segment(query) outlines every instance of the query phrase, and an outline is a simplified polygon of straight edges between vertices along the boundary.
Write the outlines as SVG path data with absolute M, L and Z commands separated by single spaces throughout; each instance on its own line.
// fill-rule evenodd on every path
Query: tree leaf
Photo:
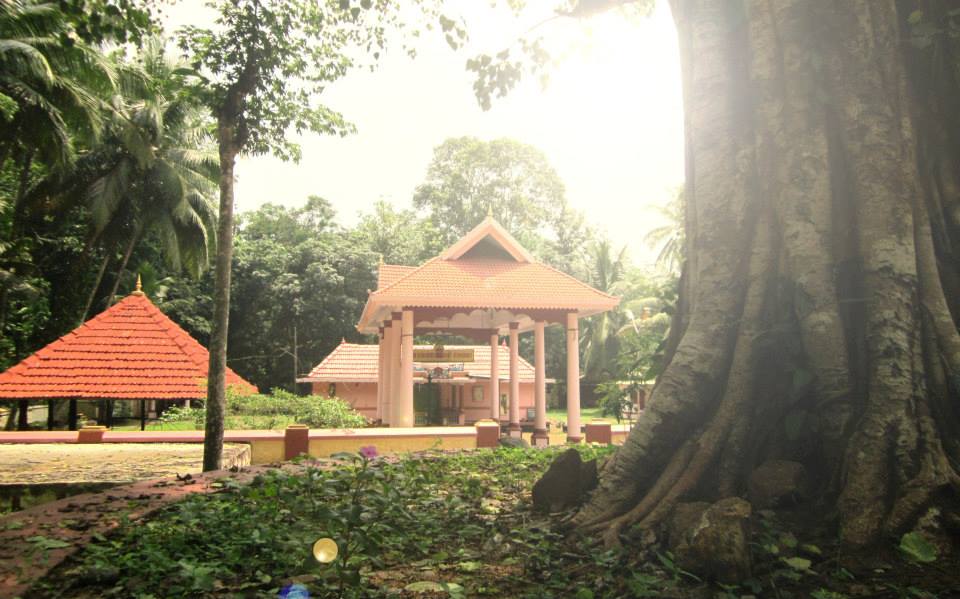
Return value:
M 924 536 L 916 532 L 910 532 L 903 535 L 898 548 L 902 552 L 913 561 L 921 563 L 930 563 L 936 561 L 938 554 L 936 547 L 929 542 Z
M 795 570 L 800 571 L 808 571 L 812 564 L 811 560 L 805 558 L 795 557 L 790 558 L 782 558 L 782 561 Z

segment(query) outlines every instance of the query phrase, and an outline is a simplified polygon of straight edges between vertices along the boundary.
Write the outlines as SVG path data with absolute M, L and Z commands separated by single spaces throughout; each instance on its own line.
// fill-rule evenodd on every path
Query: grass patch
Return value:
M 586 407 L 581 409 L 581 422 L 585 423 L 594 418 L 603 418 L 607 419 L 611 422 L 615 422 L 615 418 L 611 416 L 603 416 L 602 411 L 600 407 Z M 552 409 L 547 411 L 547 421 L 559 421 L 565 423 L 567 422 L 567 413 L 566 409 Z

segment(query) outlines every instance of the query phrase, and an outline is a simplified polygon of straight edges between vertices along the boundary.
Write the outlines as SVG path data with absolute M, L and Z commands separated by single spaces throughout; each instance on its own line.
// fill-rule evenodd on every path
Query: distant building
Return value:
M 438 347 L 418 344 L 414 349 L 414 412 L 416 425 L 436 425 L 467 424 L 493 416 L 489 394 L 491 348 L 487 345 Z M 313 395 L 336 396 L 348 402 L 355 409 L 374 422 L 383 421 L 382 407 L 378 405 L 379 349 L 377 345 L 363 345 L 343 342 L 307 375 L 297 381 L 311 384 Z M 518 361 L 520 418 L 532 424 L 534 417 L 534 392 L 535 372 L 533 366 L 520 357 Z M 501 414 L 508 415 L 509 389 L 509 348 L 501 345 L 498 349 L 499 379 Z
M 579 381 L 579 320 L 615 308 L 620 300 L 534 259 L 491 215 L 438 256 L 417 267 L 381 264 L 377 289 L 370 292 L 356 329 L 361 333 L 377 336 L 379 345 L 375 405 L 381 421 L 395 427 L 415 426 L 418 411 L 415 405 L 414 335 L 450 335 L 488 344 L 487 348 L 500 348 L 502 336 L 510 339 L 506 368 L 501 367 L 500 360 L 490 360 L 487 380 L 490 390 L 485 394 L 491 418 L 508 424 L 511 436 L 520 435 L 521 401 L 518 348 L 520 334 L 531 333 L 534 341 L 534 396 L 535 418 L 533 441 L 537 446 L 548 443 L 546 420 L 545 327 L 563 326 L 567 359 L 566 380 Z M 582 438 L 580 422 L 580 384 L 566 385 L 568 441 L 577 442 Z M 510 382 L 506 410 L 501 409 L 504 376 Z

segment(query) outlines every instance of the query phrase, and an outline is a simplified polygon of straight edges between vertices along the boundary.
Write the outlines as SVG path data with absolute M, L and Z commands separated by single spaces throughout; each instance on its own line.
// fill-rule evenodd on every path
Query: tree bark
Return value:
M 222 456 L 226 403 L 226 384 L 225 380 L 230 300 L 231 268 L 233 249 L 234 171 L 237 152 L 236 143 L 235 124 L 227 122 L 221 116 L 218 128 L 220 167 L 220 196 L 213 306 L 214 310 L 210 342 L 204 447 L 203 471 L 219 470 Z
M 140 239 L 143 229 L 142 225 L 136 223 L 129 239 L 122 258 L 117 270 L 117 273 L 106 303 L 107 307 L 112 305 L 118 292 L 123 273 L 128 265 L 131 255 Z
M 97 273 L 96 279 L 89 293 L 81 316 L 78 324 L 81 324 L 86 321 L 95 300 L 97 291 L 102 283 L 105 272 L 111 257 L 110 252 L 106 252 Z
M 686 148 L 686 260 L 666 364 L 636 428 L 602 473 L 600 485 L 572 522 L 582 532 L 602 532 L 606 544 L 615 545 L 624 526 L 653 527 L 683 498 L 718 498 L 740 492 L 751 469 L 766 458 L 793 457 L 818 474 L 820 499 L 836 503 L 842 540 L 861 547 L 905 529 L 925 508 L 960 490 L 949 430 L 959 430 L 960 336 L 949 298 L 960 275 L 952 250 L 959 236 L 960 194 L 952 189 L 939 149 L 954 151 L 940 131 L 917 134 L 913 116 L 924 109 L 916 100 L 931 92 L 904 65 L 906 19 L 893 0 L 850 0 L 831 4 L 792 0 L 674 0 L 671 5 L 678 32 L 683 72 Z M 784 430 L 788 414 L 806 416 L 801 442 L 794 442 Z

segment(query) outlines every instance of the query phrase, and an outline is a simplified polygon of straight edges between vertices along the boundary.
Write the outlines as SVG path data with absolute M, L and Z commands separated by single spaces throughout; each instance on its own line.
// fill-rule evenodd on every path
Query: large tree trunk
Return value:
M 854 545 L 871 544 L 881 533 L 902 531 L 926 507 L 959 490 L 957 445 L 943 443 L 958 426 L 960 343 L 955 319 L 960 272 L 949 248 L 960 240 L 960 186 L 956 186 L 956 152 L 944 162 L 940 149 L 957 150 L 919 131 L 921 156 L 914 124 L 925 82 L 907 77 L 904 20 L 893 0 L 848 0 L 832 3 L 803 0 L 674 0 L 672 4 L 681 49 L 686 125 L 686 260 L 665 368 L 634 431 L 603 472 L 599 488 L 573 521 L 583 531 L 603 531 L 606 542 L 616 544 L 625 525 L 653 526 L 664 519 L 678 501 L 691 497 L 715 499 L 741 492 L 750 470 L 766 458 L 794 457 L 818 474 L 820 497 L 836 505 L 841 538 Z M 929 183 L 920 174 L 931 170 L 931 159 L 942 176 Z M 808 423 L 799 431 L 787 431 L 786 421 Z

